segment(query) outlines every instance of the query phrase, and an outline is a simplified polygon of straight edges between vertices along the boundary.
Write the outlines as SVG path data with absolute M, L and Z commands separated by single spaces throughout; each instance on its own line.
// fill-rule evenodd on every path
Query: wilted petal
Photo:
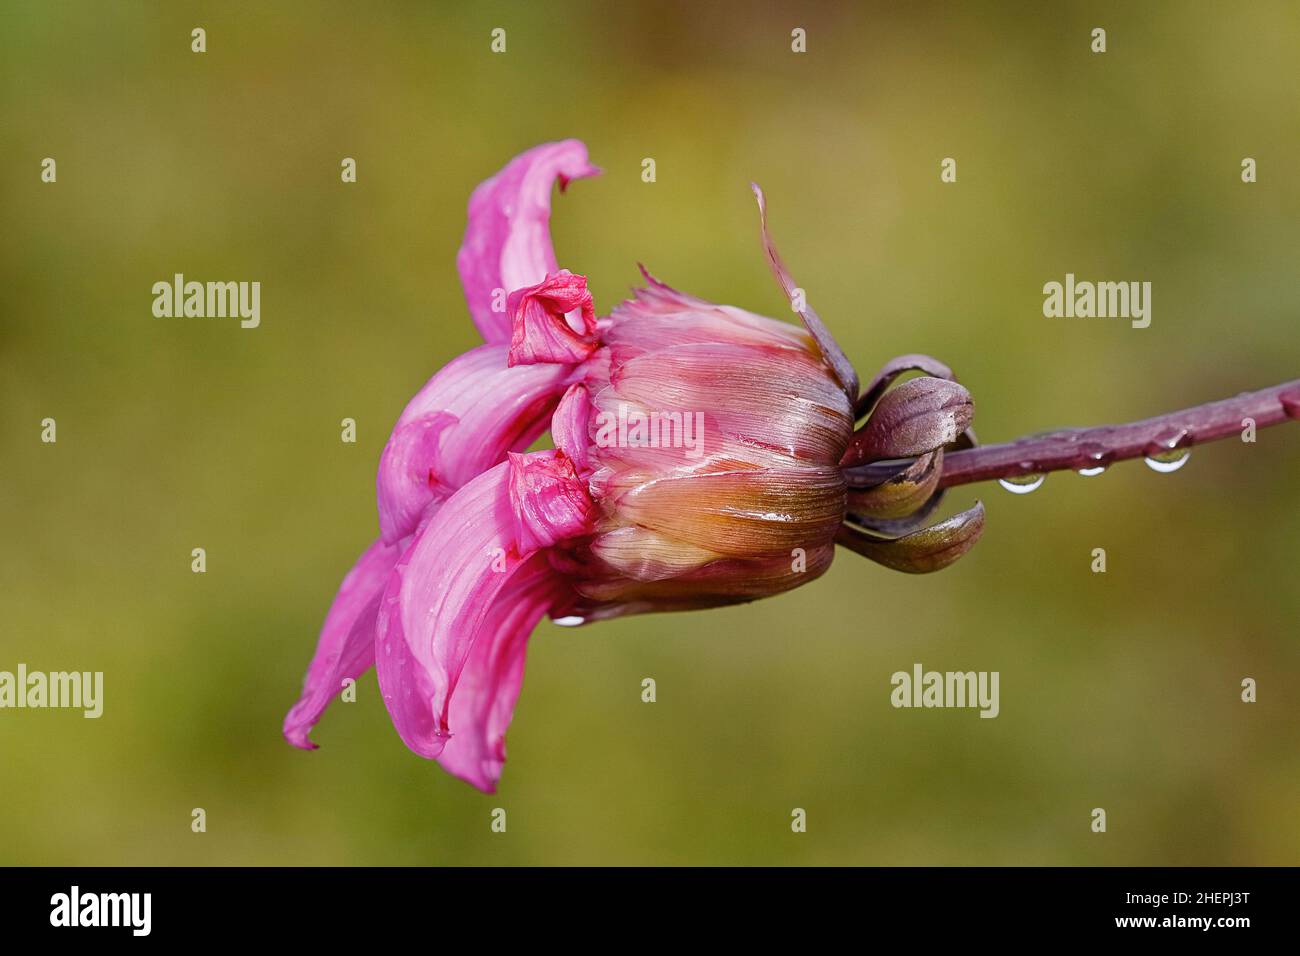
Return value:
M 507 311 L 493 311 L 494 297 L 504 306 L 504 296 L 517 289 L 540 282 L 558 267 L 549 232 L 552 187 L 558 179 L 562 191 L 570 180 L 594 175 L 600 171 L 589 163 L 585 144 L 575 139 L 541 145 L 517 156 L 494 176 L 477 186 L 469 201 L 467 229 L 457 257 L 457 266 L 473 321 L 488 344 L 508 344 L 511 336 L 511 321 Z
M 508 452 L 526 449 L 545 429 L 561 394 L 578 372 L 571 367 L 543 364 L 508 368 L 506 346 L 481 346 L 453 360 L 429 380 L 404 409 L 382 454 L 376 479 L 381 538 L 391 544 L 413 532 L 429 501 L 444 499 L 475 476 L 503 460 Z
M 401 551 L 377 541 L 364 552 L 344 579 L 326 617 L 314 656 L 309 666 L 302 694 L 285 719 L 282 732 L 291 744 L 304 749 L 315 749 L 316 745 L 309 740 L 309 733 L 332 699 L 341 692 L 344 678 L 358 679 L 374 662 L 374 631 L 379 598 L 388 577 Z
M 854 435 L 841 462 L 846 468 L 879 459 L 906 458 L 925 453 L 957 440 L 973 417 L 973 405 L 968 391 L 957 383 L 930 377 L 921 377 L 904 383 L 883 396 L 866 422 Z
M 586 277 L 563 270 L 548 276 L 540 283 L 510 293 L 508 309 L 512 317 L 513 327 L 508 362 L 512 366 L 540 363 L 576 363 L 584 360 L 599 347 L 593 299 L 587 288 Z
M 836 538 L 837 542 L 889 568 L 909 573 L 928 573 L 947 567 L 972 548 L 984 528 L 984 510 L 981 502 L 977 502 L 974 507 L 935 525 L 894 539 L 880 539 L 845 523 Z
M 859 388 L 858 377 L 851 363 L 830 332 L 813 309 L 805 301 L 803 310 L 797 310 L 809 332 L 816 341 L 825 360 L 832 369 L 851 403 L 855 402 Z M 786 295 L 794 306 L 797 286 L 781 259 L 768 229 L 765 196 L 757 184 L 750 183 L 759 207 L 763 245 L 773 272 Z
M 376 664 L 381 690 L 397 731 L 409 748 L 427 758 L 437 758 L 456 728 L 450 724 L 450 704 L 477 632 L 511 574 L 531 554 L 520 540 L 520 523 L 512 493 L 518 468 L 514 462 L 499 464 L 465 484 L 440 507 L 397 563 L 381 597 L 376 634 Z M 537 516 L 553 519 L 557 511 L 553 500 L 542 504 L 524 500 L 530 516 L 527 531 L 535 539 L 555 527 Z M 553 457 L 555 453 L 543 452 L 523 457 L 522 465 Z M 542 494 L 552 495 L 555 489 L 543 486 Z

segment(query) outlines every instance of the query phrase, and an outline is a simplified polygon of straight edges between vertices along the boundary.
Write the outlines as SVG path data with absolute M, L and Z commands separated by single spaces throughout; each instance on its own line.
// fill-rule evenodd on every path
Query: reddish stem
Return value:
M 1064 430 L 1033 436 L 1029 436 L 1007 443 L 945 453 L 939 488 L 993 479 L 1006 478 L 1066 469 L 1077 470 L 1109 465 L 1114 462 L 1168 452 L 1242 433 L 1244 419 L 1251 418 L 1258 429 L 1300 417 L 1300 379 L 1265 389 L 1128 424 Z

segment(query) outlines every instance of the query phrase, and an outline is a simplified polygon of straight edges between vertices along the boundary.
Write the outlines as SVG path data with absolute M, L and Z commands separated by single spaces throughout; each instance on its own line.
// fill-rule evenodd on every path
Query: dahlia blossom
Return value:
M 887 366 L 860 399 L 855 371 L 786 272 L 768 236 L 762 193 L 757 189 L 765 248 L 772 268 L 803 321 L 803 328 L 677 292 L 644 272 L 647 285 L 599 319 L 585 277 L 560 269 L 548 233 L 552 187 L 598 173 L 581 142 L 570 140 L 529 149 L 474 191 L 457 264 L 471 316 L 485 342 L 439 370 L 404 408 L 381 455 L 376 483 L 380 534 L 345 577 L 326 618 L 301 696 L 284 721 L 284 735 L 297 747 L 315 749 L 308 733 L 345 682 L 375 666 L 382 695 L 398 733 L 409 748 L 484 791 L 493 791 L 505 760 L 504 738 L 520 688 L 529 633 L 544 615 L 569 625 L 638 612 L 715 607 L 773 595 L 816 578 L 830 565 L 837 539 L 891 567 L 917 571 L 944 566 L 967 549 L 983 524 L 979 507 L 933 529 L 907 534 L 933 507 L 943 447 L 966 441 L 970 397 L 935 360 L 912 356 Z M 914 367 L 928 374 L 889 391 L 893 378 Z M 549 429 L 554 450 L 526 452 Z M 855 438 L 854 421 L 869 412 L 868 427 Z
M 1120 458 L 1185 456 L 1187 445 L 1231 435 L 1243 420 L 1261 427 L 1300 417 L 1300 381 L 1128 425 L 1051 432 L 999 446 L 974 447 L 971 398 L 945 365 L 927 355 L 906 355 L 888 362 L 863 390 L 851 365 L 779 258 L 769 234 L 763 193 L 755 186 L 765 256 L 803 327 L 680 293 L 643 272 L 647 285 L 599 319 L 585 277 L 560 268 L 548 234 L 552 186 L 596 174 L 582 142 L 570 140 L 529 149 L 474 191 L 457 263 L 471 317 L 486 342 L 439 370 L 405 406 L 382 453 L 376 481 L 380 535 L 346 575 L 327 615 L 301 697 L 284 720 L 284 736 L 297 747 L 315 749 L 308 733 L 343 685 L 375 665 L 382 697 L 407 747 L 484 791 L 494 791 L 505 760 L 504 739 L 521 686 L 528 637 L 543 615 L 568 626 L 630 613 L 715 607 L 778 594 L 818 577 L 830 565 L 837 542 L 892 569 L 922 573 L 945 567 L 970 549 L 984 527 L 981 505 L 926 527 L 947 486 L 992 478 L 1009 481 L 1067 467 L 1093 475 Z M 527 452 L 548 429 L 554 449 Z

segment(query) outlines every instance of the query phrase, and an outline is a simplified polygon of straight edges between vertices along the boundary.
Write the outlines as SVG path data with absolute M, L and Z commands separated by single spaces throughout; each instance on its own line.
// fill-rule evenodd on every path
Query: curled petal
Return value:
M 477 631 L 451 702 L 449 714 L 450 736 L 437 760 L 445 770 L 483 791 L 494 792 L 506 758 L 505 739 L 523 679 L 527 641 L 539 620 L 570 593 L 562 578 L 552 570 L 544 554 L 538 554 L 522 563 L 510 574 Z
M 376 482 L 382 541 L 393 544 L 413 532 L 430 501 L 443 500 L 475 476 L 503 460 L 508 452 L 526 449 L 544 430 L 559 398 L 577 373 L 572 367 L 542 364 L 508 369 L 506 346 L 481 346 L 453 360 L 429 380 L 404 409 L 381 456 Z
M 915 459 L 906 469 L 872 488 L 863 490 L 849 489 L 849 512 L 874 518 L 894 519 L 913 514 L 925 504 L 935 492 L 942 472 L 943 450 L 938 448 Z
M 984 510 L 981 502 L 977 502 L 974 507 L 933 526 L 892 539 L 885 539 L 873 536 L 848 524 L 843 525 L 836 537 L 837 542 L 876 562 L 892 569 L 909 573 L 929 573 L 947 567 L 971 549 L 982 532 L 984 525 Z
M 599 347 L 593 299 L 587 288 L 586 277 L 563 270 L 548 276 L 540 283 L 510 293 L 508 308 L 512 317 L 513 327 L 508 361 L 510 366 L 544 363 L 575 363 L 583 361 Z
M 572 462 L 561 452 L 543 452 L 530 455 L 510 454 L 510 501 L 516 521 L 516 538 L 522 551 L 531 551 L 551 546 L 560 541 L 580 536 L 592 530 L 598 511 L 587 492 L 585 483 L 578 478 Z
M 374 662 L 374 634 L 378 602 L 385 583 L 400 553 L 399 549 L 376 541 L 364 552 L 344 579 L 326 617 L 314 656 L 309 666 L 301 696 L 284 720 L 283 734 L 290 743 L 303 749 L 315 749 L 316 745 L 309 739 L 309 733 L 330 702 L 341 691 L 344 678 L 358 679 Z
M 974 409 L 969 392 L 959 384 L 931 377 L 911 379 L 885 394 L 867 421 L 854 435 L 841 461 L 846 468 L 874 460 L 917 456 L 956 441 L 972 420 Z
M 859 383 L 856 371 L 830 332 L 813 309 L 805 304 L 803 310 L 797 310 L 806 327 L 817 343 L 825 360 L 842 386 L 851 404 L 855 401 L 858 393 Z M 768 230 L 766 204 L 763 192 L 757 184 L 750 183 L 759 207 L 763 245 L 773 272 L 787 297 L 795 304 L 796 294 L 796 284 L 781 259 Z
M 514 540 L 514 523 L 509 504 L 509 465 L 501 463 L 468 483 L 446 501 L 400 558 L 385 587 L 378 610 L 376 630 L 376 668 L 382 694 L 399 735 L 411 750 L 432 760 L 442 752 L 449 732 L 447 713 L 450 695 L 486 610 L 512 570 L 520 563 Z
M 591 444 L 590 426 L 593 409 L 589 393 L 585 385 L 578 383 L 569 387 L 552 417 L 551 430 L 554 443 L 574 464 L 579 471 L 586 471 L 591 468 L 590 451 Z
M 860 419 L 869 413 L 890 385 L 901 375 L 909 371 L 919 371 L 929 376 L 951 381 L 957 381 L 951 369 L 939 360 L 925 354 L 909 354 L 893 358 L 883 366 L 858 399 L 855 410 L 856 417 Z
M 504 296 L 517 289 L 536 284 L 558 268 L 549 232 L 552 186 L 558 181 L 562 191 L 569 181 L 597 174 L 600 170 L 589 163 L 585 144 L 575 139 L 541 145 L 517 156 L 495 175 L 479 185 L 470 197 L 467 230 L 457 256 L 457 266 L 473 321 L 488 344 L 507 344 L 511 338 L 511 321 L 507 312 L 494 310 L 494 304 L 504 305 Z
M 377 477 L 377 492 L 381 537 L 384 542 L 395 542 L 413 532 L 421 515 L 430 502 L 444 500 L 456 489 L 446 483 L 441 476 L 439 445 L 444 432 L 458 423 L 456 416 L 443 412 L 433 412 L 397 424 L 383 450 Z
M 520 537 L 520 525 L 515 508 L 522 504 L 530 515 L 526 531 L 535 538 L 555 524 L 546 524 L 538 515 L 554 520 L 554 501 L 533 502 L 526 488 L 521 502 L 516 487 L 517 466 L 554 457 L 552 452 L 523 456 L 523 461 L 498 464 L 461 487 L 438 509 L 399 560 L 381 597 L 376 628 L 376 665 L 381 691 L 398 733 L 411 750 L 430 759 L 439 757 L 456 728 L 450 722 L 451 703 L 478 631 L 508 579 L 532 553 Z M 543 481 L 540 493 L 547 496 L 554 491 Z

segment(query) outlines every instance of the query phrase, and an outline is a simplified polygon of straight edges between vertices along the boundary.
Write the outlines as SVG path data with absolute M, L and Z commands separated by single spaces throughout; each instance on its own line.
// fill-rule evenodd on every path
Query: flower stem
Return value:
M 1252 419 L 1257 429 L 1300 418 L 1300 378 L 1277 386 L 1127 424 L 1063 430 L 1025 437 L 1010 442 L 945 453 L 939 488 L 1066 469 L 1076 470 L 1103 467 L 1117 461 L 1167 453 L 1242 433 L 1245 419 Z

